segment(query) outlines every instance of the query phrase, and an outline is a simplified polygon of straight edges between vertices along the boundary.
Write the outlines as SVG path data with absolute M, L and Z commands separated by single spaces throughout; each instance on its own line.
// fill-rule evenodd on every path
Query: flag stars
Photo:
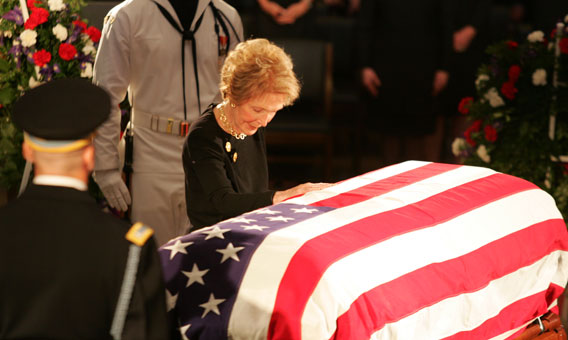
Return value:
M 192 284 L 196 282 L 202 284 L 200 285 L 204 285 L 203 277 L 209 270 L 210 269 L 199 270 L 198 266 L 194 262 L 191 272 L 186 271 L 182 271 L 183 274 L 188 277 L 188 281 L 186 285 L 186 288 L 192 285 Z
M 267 208 L 254 212 L 257 214 L 264 214 L 268 215 L 281 214 L 281 212 L 279 211 L 271 210 Z
M 274 217 L 270 216 L 272 217 L 267 217 L 268 220 L 273 221 L 277 221 L 288 222 L 289 220 L 293 220 L 295 219 L 290 217 L 278 216 Z
M 207 240 L 216 237 L 222 239 L 224 239 L 224 233 L 231 230 L 232 229 L 222 229 L 217 226 L 215 226 L 210 230 L 203 231 L 200 233 L 207 234 L 207 235 L 204 240 Z
M 266 226 L 254 225 L 241 225 L 241 229 L 242 227 L 245 230 L 255 230 L 262 231 L 264 229 L 270 228 Z
M 311 209 L 306 207 L 302 207 L 304 208 L 290 208 L 296 213 L 306 213 L 310 214 L 319 210 L 311 208 L 313 209 Z
M 166 298 L 167 310 L 168 312 L 175 308 L 175 306 L 177 302 L 178 295 L 177 293 L 174 295 L 171 294 L 167 288 L 166 290 Z
M 183 340 L 189 340 L 189 339 L 186 334 L 188 329 L 191 327 L 191 324 L 187 324 L 185 325 L 180 327 L 179 330 Z
M 204 311 L 201 318 L 203 319 L 209 312 L 212 312 L 218 315 L 220 315 L 220 311 L 219 310 L 218 305 L 224 302 L 227 299 L 217 299 L 215 298 L 213 293 L 211 293 L 208 301 L 205 303 L 198 305 L 203 308 L 204 308 Z
M 175 256 L 178 253 L 186 254 L 187 255 L 186 247 L 194 243 L 192 242 L 185 242 L 185 243 L 178 239 L 174 243 L 167 246 L 164 246 L 163 249 L 171 250 L 170 251 L 170 260 L 172 260 Z
M 223 255 L 220 263 L 222 263 L 231 258 L 236 261 L 240 261 L 240 260 L 237 255 L 237 251 L 238 252 L 245 248 L 246 247 L 234 247 L 232 243 L 229 243 L 225 249 L 216 249 L 216 253 L 217 251 Z
M 229 222 L 236 223 L 245 223 L 250 224 L 252 222 L 256 222 L 256 220 L 252 219 L 248 219 L 245 217 L 238 217 L 228 220 Z

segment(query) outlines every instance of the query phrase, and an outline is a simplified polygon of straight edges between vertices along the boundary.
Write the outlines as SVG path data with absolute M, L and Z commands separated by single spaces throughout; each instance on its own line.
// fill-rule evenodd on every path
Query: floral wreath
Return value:
M 13 103 L 27 90 L 54 79 L 70 77 L 81 77 L 89 79 L 92 77 L 94 59 L 101 33 L 96 27 L 87 25 L 86 21 L 82 20 L 78 13 L 84 5 L 83 0 L 3 0 L 0 3 L 0 187 L 12 188 L 19 183 L 23 171 L 24 163 L 20 151 L 22 133 L 13 126 L 10 114 Z
M 467 116 L 471 124 L 465 131 L 463 137 L 456 138 L 452 145 L 452 152 L 466 164 L 490 167 L 498 171 L 521 177 L 534 183 L 551 193 L 564 217 L 568 217 L 568 30 L 565 26 L 568 22 L 568 16 L 549 33 L 549 40 L 543 31 L 531 32 L 523 42 L 505 41 L 488 46 L 487 51 L 490 57 L 489 62 L 479 67 L 476 82 L 476 97 L 466 97 L 461 100 L 458 107 L 458 112 Z

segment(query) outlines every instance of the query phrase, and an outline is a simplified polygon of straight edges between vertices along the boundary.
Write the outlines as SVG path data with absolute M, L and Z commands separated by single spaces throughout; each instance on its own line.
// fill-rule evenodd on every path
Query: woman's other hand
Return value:
M 291 197 L 301 195 L 311 191 L 321 190 L 334 185 L 331 183 L 312 183 L 308 182 L 283 191 L 278 191 L 274 194 L 273 199 L 273 204 L 279 203 Z

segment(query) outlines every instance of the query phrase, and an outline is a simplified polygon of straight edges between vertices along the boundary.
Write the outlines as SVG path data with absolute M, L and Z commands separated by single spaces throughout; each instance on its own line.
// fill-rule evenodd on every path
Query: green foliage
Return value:
M 19 184 L 25 163 L 21 155 L 22 132 L 13 125 L 11 114 L 14 103 L 24 92 L 42 83 L 61 78 L 77 77 L 90 78 L 92 74 L 92 68 L 100 33 L 95 27 L 89 27 L 79 16 L 79 12 L 85 4 L 84 0 L 62 0 L 57 8 L 58 1 L 36 0 L 27 0 L 30 19 L 24 24 L 19 0 L 1 0 L 0 5 L 0 63 L 0 187 L 13 188 Z M 67 44 L 75 49 L 76 53 L 69 58 L 59 52 L 62 44 Z M 32 24 L 36 20 L 32 17 L 34 11 L 48 13 L 46 20 Z M 21 34 L 26 30 L 36 32 L 35 42 L 26 41 Z M 39 62 L 35 57 L 37 52 L 49 53 L 49 61 Z M 58 25 L 62 26 L 65 36 L 56 36 L 54 29 Z
M 503 41 L 489 46 L 486 51 L 490 56 L 490 61 L 479 68 L 476 83 L 477 93 L 475 98 L 464 98 L 459 109 L 462 114 L 466 114 L 472 123 L 462 138 L 454 140 L 453 150 L 454 154 L 461 156 L 465 164 L 489 167 L 499 171 L 526 179 L 536 184 L 553 195 L 564 217 L 568 217 L 568 161 L 560 162 L 561 155 L 568 159 L 568 37 L 568 29 L 557 36 L 552 34 L 550 43 L 543 32 L 533 32 L 522 42 Z M 557 44 L 560 52 L 557 57 L 555 53 Z M 554 129 L 550 129 L 552 118 Z M 553 138 L 548 137 L 553 132 Z

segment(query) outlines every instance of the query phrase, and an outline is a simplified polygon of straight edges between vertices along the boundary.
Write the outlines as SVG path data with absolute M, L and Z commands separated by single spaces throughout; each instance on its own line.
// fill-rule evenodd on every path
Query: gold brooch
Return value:
M 236 151 L 233 155 L 233 162 L 236 163 L 238 156 L 237 152 Z
M 231 144 L 228 140 L 225 145 L 226 152 L 230 152 L 231 150 Z

